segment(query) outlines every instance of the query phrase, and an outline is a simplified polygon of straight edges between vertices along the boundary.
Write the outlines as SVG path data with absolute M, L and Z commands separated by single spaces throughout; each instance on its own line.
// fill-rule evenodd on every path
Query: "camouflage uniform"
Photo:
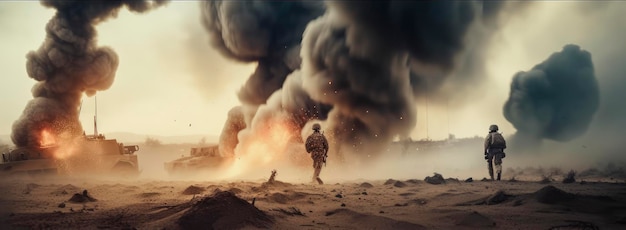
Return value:
M 493 136 L 492 134 L 498 131 L 492 129 L 485 139 L 484 147 L 485 151 L 485 157 L 488 163 L 489 174 L 492 180 L 494 179 L 493 165 L 495 164 L 496 171 L 497 175 L 497 180 L 501 180 L 500 179 L 502 168 L 502 159 L 504 155 L 504 149 L 500 148 L 495 148 L 491 146 Z
M 325 162 L 325 158 L 328 150 L 329 149 L 327 140 L 324 135 L 320 133 L 319 128 L 313 132 L 307 139 L 305 144 L 307 152 L 309 152 L 313 161 L 314 174 L 312 179 L 312 183 L 316 181 L 320 184 L 323 184 L 322 180 L 318 177 L 321 172 L 321 168 Z

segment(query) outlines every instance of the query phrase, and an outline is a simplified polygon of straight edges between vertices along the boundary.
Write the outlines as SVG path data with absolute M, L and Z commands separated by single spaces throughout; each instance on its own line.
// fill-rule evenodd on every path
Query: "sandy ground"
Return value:
M 448 180 L 443 184 L 430 184 L 422 180 L 406 180 L 354 181 L 321 185 L 282 183 L 279 176 L 275 183 L 265 183 L 261 180 L 228 182 L 188 181 L 164 181 L 140 179 L 119 180 L 63 178 L 17 179 L 5 179 L 0 182 L 2 189 L 0 219 L 3 229 L 222 229 L 245 228 L 298 229 L 553 229 L 626 229 L 626 184 L 614 182 L 595 182 L 563 184 L 557 181 L 546 183 L 527 181 L 477 181 L 469 182 Z M 93 202 L 69 201 L 77 193 L 82 194 L 85 189 L 88 196 L 97 199 Z

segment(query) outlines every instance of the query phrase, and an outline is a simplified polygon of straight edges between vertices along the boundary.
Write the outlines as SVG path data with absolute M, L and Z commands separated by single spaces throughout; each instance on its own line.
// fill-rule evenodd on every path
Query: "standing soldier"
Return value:
M 317 181 L 319 184 L 323 184 L 323 181 L 318 177 L 321 171 L 322 165 L 326 163 L 327 152 L 329 148 L 327 140 L 322 133 L 320 133 L 321 126 L 317 123 L 315 123 L 312 128 L 314 131 L 307 139 L 305 145 L 307 153 L 310 153 L 313 160 L 314 173 L 312 179 L 312 183 Z
M 489 127 L 489 133 L 485 139 L 484 148 L 485 159 L 487 160 L 488 164 L 489 174 L 492 180 L 494 180 L 493 164 L 495 164 L 497 176 L 497 180 L 501 179 L 502 164 L 502 160 L 505 156 L 504 149 L 506 149 L 506 142 L 502 134 L 497 132 L 498 130 L 498 126 L 494 124 Z

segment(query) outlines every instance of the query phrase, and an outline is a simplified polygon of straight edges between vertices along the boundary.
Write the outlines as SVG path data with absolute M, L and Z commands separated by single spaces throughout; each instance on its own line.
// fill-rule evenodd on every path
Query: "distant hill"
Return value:
M 202 138 L 205 138 L 206 143 L 217 143 L 219 139 L 219 136 L 209 135 L 202 135 L 198 134 L 194 135 L 170 136 L 153 135 L 145 134 L 140 134 L 125 132 L 114 132 L 110 133 L 104 133 L 105 137 L 109 139 L 116 139 L 120 142 L 129 144 L 132 143 L 141 143 L 145 142 L 148 137 L 161 141 L 161 143 L 166 144 L 199 143 Z M 0 145 L 13 145 L 9 134 L 0 134 Z

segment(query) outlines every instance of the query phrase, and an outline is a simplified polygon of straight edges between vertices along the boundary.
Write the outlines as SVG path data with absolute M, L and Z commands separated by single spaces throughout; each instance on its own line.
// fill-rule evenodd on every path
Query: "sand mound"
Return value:
M 274 187 L 288 187 L 292 186 L 292 184 L 284 182 L 278 180 L 275 180 L 270 182 L 265 182 L 260 186 L 265 188 Z
M 386 185 L 391 185 L 395 183 L 396 181 L 397 180 L 389 179 L 383 184 Z
M 465 202 L 458 204 L 458 206 L 477 205 L 494 205 L 502 203 L 509 200 L 510 198 L 515 196 L 506 194 L 504 191 L 500 190 L 493 194 L 483 198 L 476 200 L 468 201 L 470 202 Z
M 435 174 L 431 177 L 427 176 L 424 180 L 426 182 L 430 184 L 442 184 L 446 182 L 441 174 L 437 173 L 433 173 Z
M 285 204 L 292 201 L 304 198 L 309 194 L 298 192 L 288 191 L 287 189 L 286 193 L 281 193 L 279 192 L 273 193 L 269 195 L 268 200 L 276 203 Z
M 460 226 L 476 228 L 492 227 L 496 225 L 494 221 L 487 217 L 475 211 L 474 212 L 467 214 L 462 215 L 457 218 L 456 225 Z
M 266 214 L 250 204 L 234 195 L 233 193 L 226 191 L 217 193 L 213 196 L 204 198 L 195 204 L 179 218 L 177 222 L 180 227 L 184 229 L 236 229 L 248 226 L 253 226 L 259 228 L 269 228 L 274 221 Z
M 551 186 L 546 186 L 534 193 L 535 198 L 538 202 L 548 204 L 553 204 L 574 199 L 575 195 L 568 193 L 550 185 Z
M 204 188 L 192 185 L 188 187 L 182 192 L 182 194 L 187 195 L 194 195 L 199 194 L 207 190 Z
M 90 195 L 89 195 L 87 190 L 85 190 L 81 193 L 76 193 L 67 201 L 74 203 L 79 203 L 94 202 L 98 200 L 94 198 Z
M 373 185 L 367 182 L 363 182 L 365 183 L 361 183 L 359 186 L 359 187 L 364 188 L 370 188 L 374 187 Z
M 394 187 L 402 188 L 407 186 L 406 184 L 400 181 L 396 181 L 393 185 L 394 185 Z

